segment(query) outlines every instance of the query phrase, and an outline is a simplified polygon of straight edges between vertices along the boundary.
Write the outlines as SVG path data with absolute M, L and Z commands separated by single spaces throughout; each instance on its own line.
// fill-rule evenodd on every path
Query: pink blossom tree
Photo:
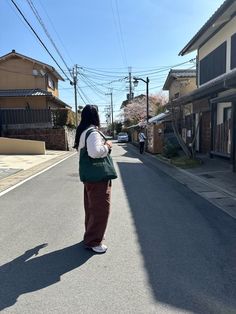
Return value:
M 147 109 L 146 96 L 144 95 L 139 95 L 129 102 L 124 106 L 123 107 L 123 115 L 125 124 L 136 124 L 139 122 L 143 122 L 147 120 Z M 161 112 L 165 111 L 165 105 L 167 102 L 167 98 L 164 94 L 160 93 L 156 95 L 150 95 L 149 98 L 149 117 L 155 116 L 156 115 Z

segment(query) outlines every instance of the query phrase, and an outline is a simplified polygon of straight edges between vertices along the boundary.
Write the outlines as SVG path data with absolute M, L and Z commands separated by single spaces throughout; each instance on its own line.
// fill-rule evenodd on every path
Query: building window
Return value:
M 231 107 L 225 107 L 223 113 L 223 121 L 224 123 L 229 120 L 231 119 Z
M 226 72 L 226 41 L 218 47 L 200 61 L 200 85 L 205 83 L 217 77 Z
M 236 68 L 236 32 L 235 34 L 231 36 L 231 69 L 232 69 Z
M 53 79 L 49 76 L 48 77 L 48 87 L 54 90 L 55 88 L 55 83 Z

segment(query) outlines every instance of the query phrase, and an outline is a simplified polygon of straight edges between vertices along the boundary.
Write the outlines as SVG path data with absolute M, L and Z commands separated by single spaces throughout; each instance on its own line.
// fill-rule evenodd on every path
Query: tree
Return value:
M 173 102 L 171 102 L 171 106 L 172 120 L 172 127 L 175 135 L 180 146 L 187 157 L 189 158 L 191 157 L 191 153 L 183 139 L 182 136 L 179 131 L 178 126 L 179 111 L 179 107 L 175 107 L 173 104 Z
M 115 121 L 114 124 L 114 128 L 116 132 L 116 134 L 120 133 L 122 130 L 122 123 L 120 122 Z
M 189 143 L 189 147 L 188 147 L 179 131 L 178 124 L 178 120 L 180 119 L 181 109 L 181 105 L 177 106 L 174 105 L 173 102 L 170 102 L 171 111 L 172 117 L 172 127 L 175 135 L 177 139 L 180 146 L 185 154 L 187 158 L 191 158 L 194 159 L 196 154 L 196 143 L 197 135 L 198 133 L 201 120 L 201 115 L 200 115 L 198 123 L 194 130 L 194 135 L 191 143 Z M 191 112 L 192 111 L 188 112 L 191 113 Z
M 156 106 L 155 111 L 155 115 L 157 115 L 166 111 L 167 107 L 166 106 L 168 102 L 168 98 L 167 95 L 162 92 L 158 93 L 160 94 L 155 95 L 156 99 L 155 108 Z
M 147 108 L 146 95 L 141 94 L 133 99 L 133 100 L 129 102 L 127 101 L 123 102 L 121 108 L 123 108 L 123 113 L 125 126 L 131 122 L 131 124 L 137 124 L 137 123 L 142 121 L 146 121 L 147 117 Z M 151 117 L 158 114 L 158 113 L 163 112 L 166 110 L 167 97 L 166 97 L 163 92 L 158 94 L 149 96 L 149 117 Z
M 123 126 L 121 122 L 115 121 L 113 123 L 113 127 L 112 129 L 112 124 L 109 124 L 107 128 L 108 133 L 111 134 L 112 132 L 112 130 L 113 128 L 116 133 L 117 134 L 121 132 L 122 128 L 122 126 Z

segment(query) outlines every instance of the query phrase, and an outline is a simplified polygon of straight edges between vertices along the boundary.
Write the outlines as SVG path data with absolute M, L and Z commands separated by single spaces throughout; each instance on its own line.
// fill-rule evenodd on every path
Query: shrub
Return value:
M 75 114 L 72 110 L 68 109 L 55 109 L 53 110 L 52 111 L 52 117 L 54 126 L 55 126 L 64 127 L 62 126 L 75 127 L 76 125 L 75 118 Z
M 163 155 L 168 158 L 170 158 L 174 157 L 178 155 L 178 149 L 179 149 L 177 145 L 175 145 L 169 141 L 166 141 L 164 146 L 163 149 Z

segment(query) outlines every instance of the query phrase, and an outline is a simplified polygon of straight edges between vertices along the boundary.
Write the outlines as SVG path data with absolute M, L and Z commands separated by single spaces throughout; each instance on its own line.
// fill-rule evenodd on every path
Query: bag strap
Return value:
M 94 132 L 98 132 L 105 140 L 106 143 L 107 139 L 103 133 L 98 130 L 94 128 L 90 128 L 86 133 L 85 138 L 85 147 L 87 150 L 87 139 L 90 134 Z
M 145 140 L 145 139 L 142 133 L 140 133 L 139 136 L 140 140 L 143 139 L 141 140 Z

